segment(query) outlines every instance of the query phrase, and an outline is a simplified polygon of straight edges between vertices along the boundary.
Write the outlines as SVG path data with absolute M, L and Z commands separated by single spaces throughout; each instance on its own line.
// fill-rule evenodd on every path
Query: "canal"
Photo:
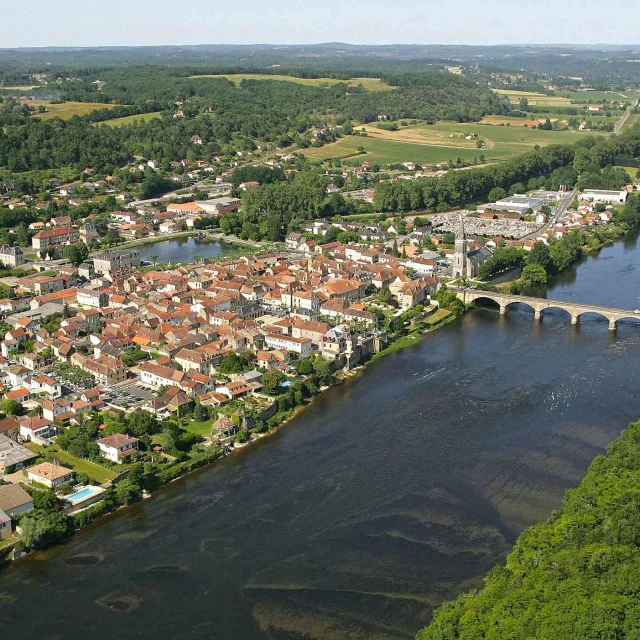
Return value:
M 196 474 L 172 484 L 152 498 L 91 525 L 66 544 L 18 563 L 0 575 L 0 620 L 6 637 L 104 640 L 136 638 L 211 640 L 310 639 L 390 640 L 410 638 L 429 621 L 433 607 L 463 590 L 480 585 L 484 572 L 503 559 L 521 529 L 543 519 L 559 504 L 564 490 L 579 483 L 590 461 L 639 414 L 640 326 L 621 322 L 617 333 L 608 330 L 606 321 L 588 315 L 575 327 L 562 311 L 550 311 L 536 324 L 530 311 L 516 307 L 504 317 L 492 309 L 479 309 L 429 335 L 419 344 L 381 359 L 351 381 L 330 390 L 280 432 Z M 640 290 L 640 248 L 635 235 L 602 250 L 549 284 L 548 297 L 635 308 Z
M 194 262 L 196 256 L 211 258 L 223 256 L 233 251 L 236 246 L 228 243 L 217 241 L 203 240 L 191 237 L 149 243 L 139 246 L 140 257 L 142 261 L 154 262 L 152 256 L 156 256 L 155 260 L 159 263 Z

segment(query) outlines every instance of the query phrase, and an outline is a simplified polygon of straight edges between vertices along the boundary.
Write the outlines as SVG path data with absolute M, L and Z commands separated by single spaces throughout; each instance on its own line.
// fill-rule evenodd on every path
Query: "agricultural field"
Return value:
M 243 80 L 260 80 L 283 81 L 292 82 L 309 86 L 314 86 L 318 87 L 335 84 L 342 82 L 349 84 L 362 84 L 367 91 L 389 91 L 395 88 L 377 78 L 352 78 L 349 80 L 342 80 L 331 78 L 300 78 L 292 76 L 269 74 L 211 74 L 209 75 L 194 75 L 189 77 L 193 79 L 206 78 L 225 78 L 237 85 Z
M 584 103 L 599 102 L 606 100 L 614 100 L 628 102 L 633 101 L 640 98 L 640 94 L 634 91 L 619 92 L 607 91 L 582 91 L 570 92 L 558 92 L 559 95 L 566 97 L 576 102 Z
M 587 120 L 593 123 L 608 123 L 615 124 L 619 117 L 612 116 L 608 117 L 582 113 L 575 116 L 548 112 L 544 113 L 537 113 L 529 114 L 529 118 L 521 118 L 513 116 L 493 115 L 486 116 L 481 120 L 481 124 L 496 125 L 508 125 L 512 127 L 530 127 L 537 124 L 536 119 L 548 119 L 552 122 L 556 121 L 569 120 L 573 118 L 577 118 L 581 120 Z
M 29 91 L 34 89 L 39 88 L 39 85 L 27 85 L 23 86 L 0 86 L 0 90 L 15 91 Z
M 585 135 L 609 135 L 601 132 L 560 131 L 548 131 L 512 126 L 497 126 L 493 124 L 439 122 L 433 126 L 423 124 L 401 127 L 396 132 L 377 128 L 375 123 L 357 127 L 367 132 L 367 136 L 348 136 L 323 147 L 306 149 L 301 152 L 313 160 L 325 160 L 333 158 L 347 158 L 358 154 L 358 147 L 364 147 L 369 161 L 384 164 L 412 161 L 417 164 L 424 163 L 443 162 L 460 157 L 466 160 L 472 160 L 482 154 L 489 161 L 501 160 L 533 149 L 536 145 L 545 146 L 552 144 L 571 144 Z M 483 149 L 477 147 L 478 140 L 483 140 L 485 144 Z
M 532 92 L 494 89 L 494 91 L 500 95 L 507 96 L 512 104 L 518 104 L 522 98 L 526 98 L 531 105 L 540 106 L 571 106 L 571 100 L 563 95 L 548 96 L 544 94 Z
M 632 127 L 639 122 L 640 122 L 640 114 L 631 114 L 625 123 L 622 128 L 622 131 L 626 131 L 628 129 Z
M 499 153 L 491 153 L 473 148 L 467 148 L 400 142 L 392 140 L 371 137 L 347 136 L 334 143 L 318 148 L 305 149 L 301 151 L 305 156 L 312 160 L 319 161 L 334 159 L 354 158 L 363 161 L 367 160 L 373 163 L 386 164 L 412 162 L 419 164 L 454 161 L 459 157 L 464 160 L 471 161 L 483 153 L 487 159 L 499 159 L 503 155 Z M 364 147 L 366 154 L 359 154 L 358 147 Z
M 160 112 L 151 112 L 153 113 L 140 114 L 121 117 L 94 123 L 96 125 L 105 125 L 113 127 L 118 127 L 136 123 L 143 123 L 161 117 Z
M 637 175 L 640 170 L 638 167 L 620 167 L 623 169 L 627 172 L 632 180 L 635 180 Z
M 508 127 L 496 126 L 492 124 L 439 122 L 434 125 L 421 124 L 400 128 L 396 132 L 379 129 L 374 125 L 366 125 L 359 128 L 366 131 L 368 136 L 372 137 L 424 145 L 439 145 L 449 147 L 472 148 L 478 151 L 476 145 L 478 140 L 484 140 L 485 146 L 484 151 L 504 151 L 511 155 L 529 150 L 537 145 L 573 143 L 586 133 L 575 131 L 548 131 L 512 126 Z M 585 132 L 598 135 L 597 132 Z
M 117 105 L 99 103 L 69 102 L 57 104 L 52 104 L 45 100 L 29 100 L 24 103 L 31 107 L 43 106 L 47 109 L 47 113 L 35 113 L 33 117 L 45 120 L 57 117 L 66 120 L 71 118 L 75 115 L 82 116 L 98 109 L 112 108 Z

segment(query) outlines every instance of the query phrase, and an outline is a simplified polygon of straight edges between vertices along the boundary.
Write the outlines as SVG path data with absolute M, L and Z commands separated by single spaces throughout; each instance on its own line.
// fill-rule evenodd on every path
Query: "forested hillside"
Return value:
M 392 92 L 370 92 L 358 87 L 348 87 L 346 82 L 322 87 L 306 86 L 291 82 L 264 80 L 244 80 L 239 87 L 222 78 L 190 77 L 192 70 L 170 70 L 149 66 L 130 69 L 114 70 L 62 82 L 58 87 L 64 99 L 91 102 L 106 102 L 127 105 L 144 105 L 147 101 L 162 102 L 167 106 L 173 106 L 176 100 L 190 102 L 192 111 L 205 108 L 213 112 L 218 119 L 223 119 L 241 106 L 256 108 L 269 119 L 275 114 L 281 118 L 333 114 L 346 119 L 369 122 L 382 113 L 394 118 L 448 119 L 463 122 L 480 119 L 486 113 L 506 113 L 510 108 L 506 100 L 462 77 L 447 73 L 429 71 L 421 73 L 382 75 L 383 79 L 397 88 Z
M 204 141 L 199 153 L 206 158 L 228 151 L 228 144 L 239 150 L 251 150 L 259 143 L 271 143 L 283 149 L 293 144 L 306 145 L 300 135 L 315 126 L 323 127 L 328 122 L 343 126 L 348 134 L 351 122 L 370 122 L 382 114 L 389 118 L 419 118 L 432 122 L 439 118 L 461 121 L 478 120 L 488 113 L 504 113 L 510 108 L 505 99 L 461 77 L 439 72 L 394 76 L 390 79 L 397 88 L 388 92 L 374 92 L 340 83 L 324 87 L 306 86 L 291 82 L 263 80 L 245 80 L 238 87 L 224 78 L 190 78 L 187 71 L 168 70 L 148 66 L 112 70 L 62 81 L 43 90 L 65 100 L 123 105 L 114 109 L 100 109 L 64 124 L 55 119 L 45 122 L 40 121 L 37 114 L 30 115 L 23 105 L 7 98 L 0 106 L 0 166 L 16 172 L 65 166 L 98 167 L 100 171 L 112 171 L 137 154 L 163 162 L 178 161 L 188 156 L 191 135 L 199 135 Z M 162 111 L 164 117 L 115 129 L 94 124 L 111 118 Z M 173 117 L 178 109 L 182 117 Z
M 620 438 L 609 446 L 608 455 L 596 458 L 579 487 L 567 492 L 563 506 L 546 521 L 528 529 L 519 538 L 505 565 L 496 567 L 488 573 L 483 590 L 463 595 L 455 601 L 444 605 L 437 611 L 430 626 L 418 633 L 417 640 L 632 640 L 640 637 L 640 421 L 630 425 Z

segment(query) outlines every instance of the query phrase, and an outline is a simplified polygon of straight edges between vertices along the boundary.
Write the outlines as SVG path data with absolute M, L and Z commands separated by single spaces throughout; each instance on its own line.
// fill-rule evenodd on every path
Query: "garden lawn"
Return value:
M 55 445 L 46 448 L 32 443 L 27 443 L 26 446 L 37 454 L 45 457 L 49 460 L 55 459 L 64 466 L 67 466 L 77 472 L 85 474 L 99 483 L 102 483 L 113 480 L 118 474 L 96 463 L 80 458 L 60 449 Z
M 209 436 L 211 432 L 211 428 L 214 421 L 210 419 L 205 421 L 200 422 L 196 421 L 193 422 L 189 421 L 185 426 L 186 431 L 199 436 Z
M 427 317 L 426 321 L 428 325 L 432 326 L 438 324 L 451 315 L 451 312 L 445 309 L 439 308 L 436 312 L 431 315 Z

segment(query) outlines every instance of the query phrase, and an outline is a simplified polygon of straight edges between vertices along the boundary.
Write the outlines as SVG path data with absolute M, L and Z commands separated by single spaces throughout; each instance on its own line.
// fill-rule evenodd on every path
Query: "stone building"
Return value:
M 453 277 L 459 277 L 476 278 L 481 265 L 492 256 L 491 252 L 488 248 L 484 247 L 477 248 L 469 251 L 465 234 L 463 217 L 460 213 L 459 219 L 459 223 L 455 241 L 455 249 L 452 273 Z

